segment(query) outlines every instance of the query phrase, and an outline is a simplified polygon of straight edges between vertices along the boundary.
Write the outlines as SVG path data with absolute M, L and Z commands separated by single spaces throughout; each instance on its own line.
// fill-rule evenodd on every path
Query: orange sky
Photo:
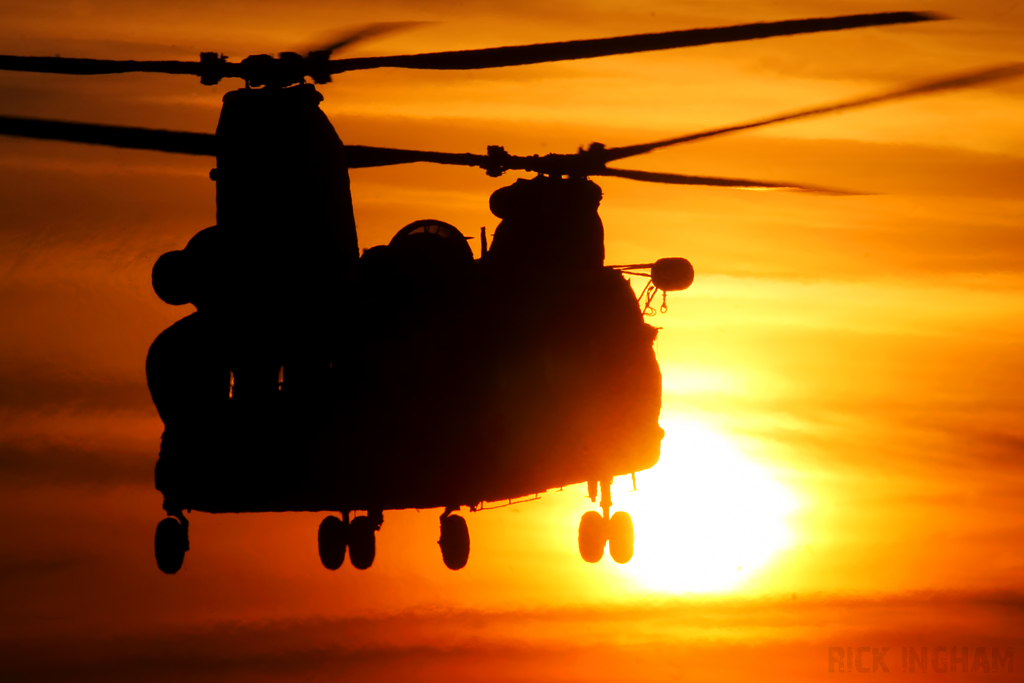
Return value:
M 152 533 L 163 512 L 151 477 L 162 427 L 145 387 L 144 358 L 151 340 L 186 311 L 162 304 L 148 285 L 152 262 L 215 220 L 211 160 L 0 138 L 0 510 L 7 521 L 0 535 L 0 678 L 115 680 L 475 679 L 484 680 L 815 680 L 828 677 L 829 646 L 888 646 L 891 677 L 900 678 L 900 647 L 1010 647 L 1024 659 L 1024 426 L 1024 360 L 1024 79 L 698 142 L 631 160 L 622 167 L 818 184 L 872 193 L 841 197 L 658 186 L 603 179 L 608 263 L 684 255 L 696 265 L 697 282 L 657 317 L 667 436 L 661 464 L 637 475 L 638 491 L 616 481 L 615 502 L 637 521 L 637 555 L 630 565 L 584 564 L 574 545 L 579 515 L 592 507 L 578 486 L 523 505 L 468 516 L 474 551 L 462 572 L 445 570 L 436 545 L 438 511 L 387 512 L 371 570 L 327 572 L 316 557 L 317 514 L 192 516 L 192 548 L 179 575 L 162 576 L 152 558 Z M 131 2 L 7 2 L 0 9 L 0 54 L 191 60 L 204 49 L 233 56 L 307 47 L 339 30 L 373 21 L 423 21 L 419 26 L 358 45 L 349 56 L 458 49 L 873 11 L 935 9 L 955 20 L 471 73 L 373 71 L 343 75 L 322 88 L 325 110 L 347 143 L 463 152 L 503 143 L 511 153 L 569 152 L 592 141 L 631 144 L 877 92 L 924 80 L 1024 59 L 1024 6 L 1012 0 L 895 5 L 872 1 L 495 3 L 329 2 L 175 2 L 158 9 Z M 213 132 L 226 82 L 210 89 L 187 77 L 140 75 L 77 77 L 0 73 L 0 114 Z M 352 171 L 361 247 L 380 243 L 418 217 L 447 220 L 471 234 L 498 221 L 487 211 L 487 195 L 507 182 L 471 169 L 407 167 Z

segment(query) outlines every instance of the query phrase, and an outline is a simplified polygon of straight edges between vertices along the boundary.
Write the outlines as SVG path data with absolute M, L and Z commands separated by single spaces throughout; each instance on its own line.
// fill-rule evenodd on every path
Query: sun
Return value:
M 765 468 L 743 455 L 729 439 L 696 420 L 677 419 L 667 423 L 661 458 L 655 468 L 637 474 L 637 491 L 632 492 L 628 476 L 618 479 L 611 490 L 617 508 L 626 510 L 634 517 L 636 552 L 631 562 L 621 566 L 621 571 L 649 591 L 674 593 L 723 591 L 736 588 L 769 562 L 773 554 L 793 544 L 793 536 L 786 519 L 797 507 L 796 497 Z

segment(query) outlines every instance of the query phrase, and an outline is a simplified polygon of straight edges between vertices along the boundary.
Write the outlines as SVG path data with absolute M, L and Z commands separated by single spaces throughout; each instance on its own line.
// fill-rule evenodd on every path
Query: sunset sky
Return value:
M 575 545 L 580 514 L 594 508 L 579 485 L 520 505 L 467 515 L 473 550 L 465 570 L 446 570 L 436 543 L 439 510 L 386 512 L 372 569 L 327 571 L 316 556 L 318 514 L 191 515 L 191 550 L 177 576 L 161 575 L 153 558 L 153 532 L 164 513 L 152 480 L 162 427 L 145 384 L 145 353 L 157 334 L 193 309 L 162 304 L 149 286 L 152 263 L 216 219 L 210 159 L 0 137 L 0 515 L 0 680 L 334 680 L 787 681 L 828 679 L 828 647 L 887 647 L 891 678 L 925 679 L 899 670 L 901 647 L 1018 648 L 1013 680 L 1024 673 L 1024 171 L 1024 78 L 691 143 L 614 164 L 620 167 L 822 185 L 865 193 L 837 196 L 665 186 L 602 178 L 607 264 L 685 256 L 698 272 L 691 290 L 670 295 L 656 346 L 664 376 L 663 454 L 656 468 L 614 482 L 615 507 L 632 513 L 637 535 L 633 562 L 584 564 Z M 379 70 L 343 74 L 321 89 L 324 109 L 346 143 L 476 153 L 498 143 L 514 154 L 570 152 L 595 140 L 613 146 L 646 142 L 1024 60 L 1024 4 L 1016 0 L 940 0 L 915 7 L 872 0 L 496 2 L 182 0 L 164 3 L 5 0 L 0 6 L 0 54 L 133 59 L 195 59 L 202 50 L 243 56 L 308 48 L 370 21 L 420 22 L 351 48 L 352 57 L 475 48 L 878 11 L 931 10 L 950 16 L 943 21 L 474 72 Z M 213 133 L 222 97 L 237 81 L 206 88 L 194 77 L 138 74 L 85 77 L 0 72 L 0 114 Z M 518 177 L 488 178 L 481 170 L 412 165 L 351 171 L 361 248 L 383 243 L 413 219 L 440 218 L 471 234 L 496 225 L 487 196 Z

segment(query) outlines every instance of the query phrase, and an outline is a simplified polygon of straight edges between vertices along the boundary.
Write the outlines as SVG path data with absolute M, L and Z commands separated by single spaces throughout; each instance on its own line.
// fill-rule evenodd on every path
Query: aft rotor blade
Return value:
M 776 123 L 815 116 L 915 96 L 969 87 L 1017 76 L 1024 74 L 1024 64 L 1017 63 L 965 74 L 950 78 L 925 83 L 891 92 L 835 104 L 822 106 L 743 124 L 709 130 L 697 133 L 650 143 L 607 149 L 601 154 L 601 159 L 608 162 L 650 152 L 657 149 L 743 130 L 761 127 Z
M 0 134 L 13 136 L 102 145 L 123 148 L 159 151 L 195 155 L 216 156 L 215 136 L 211 134 L 66 122 L 30 118 L 0 117 Z
M 306 53 L 321 52 L 331 53 L 351 46 L 359 42 L 387 33 L 403 29 L 422 23 L 414 21 L 407 21 L 403 22 L 379 22 L 370 24 L 356 30 L 337 36 L 331 43 L 307 50 Z
M 479 167 L 486 168 L 490 159 L 485 155 L 409 150 L 352 145 L 345 145 L 346 165 L 350 168 L 365 168 L 395 165 L 418 162 L 427 162 L 440 164 Z
M 81 75 L 91 75 L 142 72 L 195 75 L 202 76 L 201 62 L 171 61 L 153 61 L 111 60 L 53 57 L 31 57 L 0 55 L 0 70 Z
M 744 41 L 772 37 L 927 21 L 944 18 L 937 14 L 913 12 L 887 12 L 739 25 L 726 27 L 696 29 L 587 40 L 581 40 L 517 46 L 396 56 L 331 60 L 329 73 L 336 74 L 346 71 L 387 67 L 418 69 L 461 70 L 492 68 L 588 58 L 730 42 Z
M 791 190 L 834 195 L 851 195 L 856 193 L 814 186 L 731 178 L 688 175 L 605 168 L 588 174 L 594 176 L 611 176 L 647 182 L 680 185 L 706 186 L 723 187 L 756 190 Z

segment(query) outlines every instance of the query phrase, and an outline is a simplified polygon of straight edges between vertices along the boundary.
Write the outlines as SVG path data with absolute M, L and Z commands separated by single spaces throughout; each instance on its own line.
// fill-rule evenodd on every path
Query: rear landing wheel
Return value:
M 444 563 L 449 569 L 456 570 L 466 567 L 470 550 L 470 542 L 468 526 L 464 518 L 458 515 L 442 516 L 440 527 L 440 538 L 439 542 Z
M 173 517 L 167 517 L 158 524 L 155 537 L 155 553 L 158 566 L 161 571 L 167 574 L 175 574 L 182 566 L 185 553 L 188 549 L 187 529 Z
M 355 568 L 362 570 L 369 568 L 373 563 L 375 556 L 375 527 L 368 517 L 355 517 L 349 525 L 348 547 L 350 561 Z
M 634 550 L 634 528 L 630 515 L 623 511 L 617 511 L 608 522 L 608 546 L 610 555 L 615 562 L 621 564 L 627 563 L 631 560 Z
M 348 531 L 348 525 L 342 520 L 332 515 L 327 517 L 321 522 L 318 532 L 318 546 L 320 558 L 324 567 L 330 570 L 336 570 L 343 564 L 346 550 Z
M 578 533 L 578 544 L 581 557 L 588 563 L 596 563 L 602 559 L 606 540 L 606 523 L 601 514 L 595 511 L 587 511 L 581 518 Z

